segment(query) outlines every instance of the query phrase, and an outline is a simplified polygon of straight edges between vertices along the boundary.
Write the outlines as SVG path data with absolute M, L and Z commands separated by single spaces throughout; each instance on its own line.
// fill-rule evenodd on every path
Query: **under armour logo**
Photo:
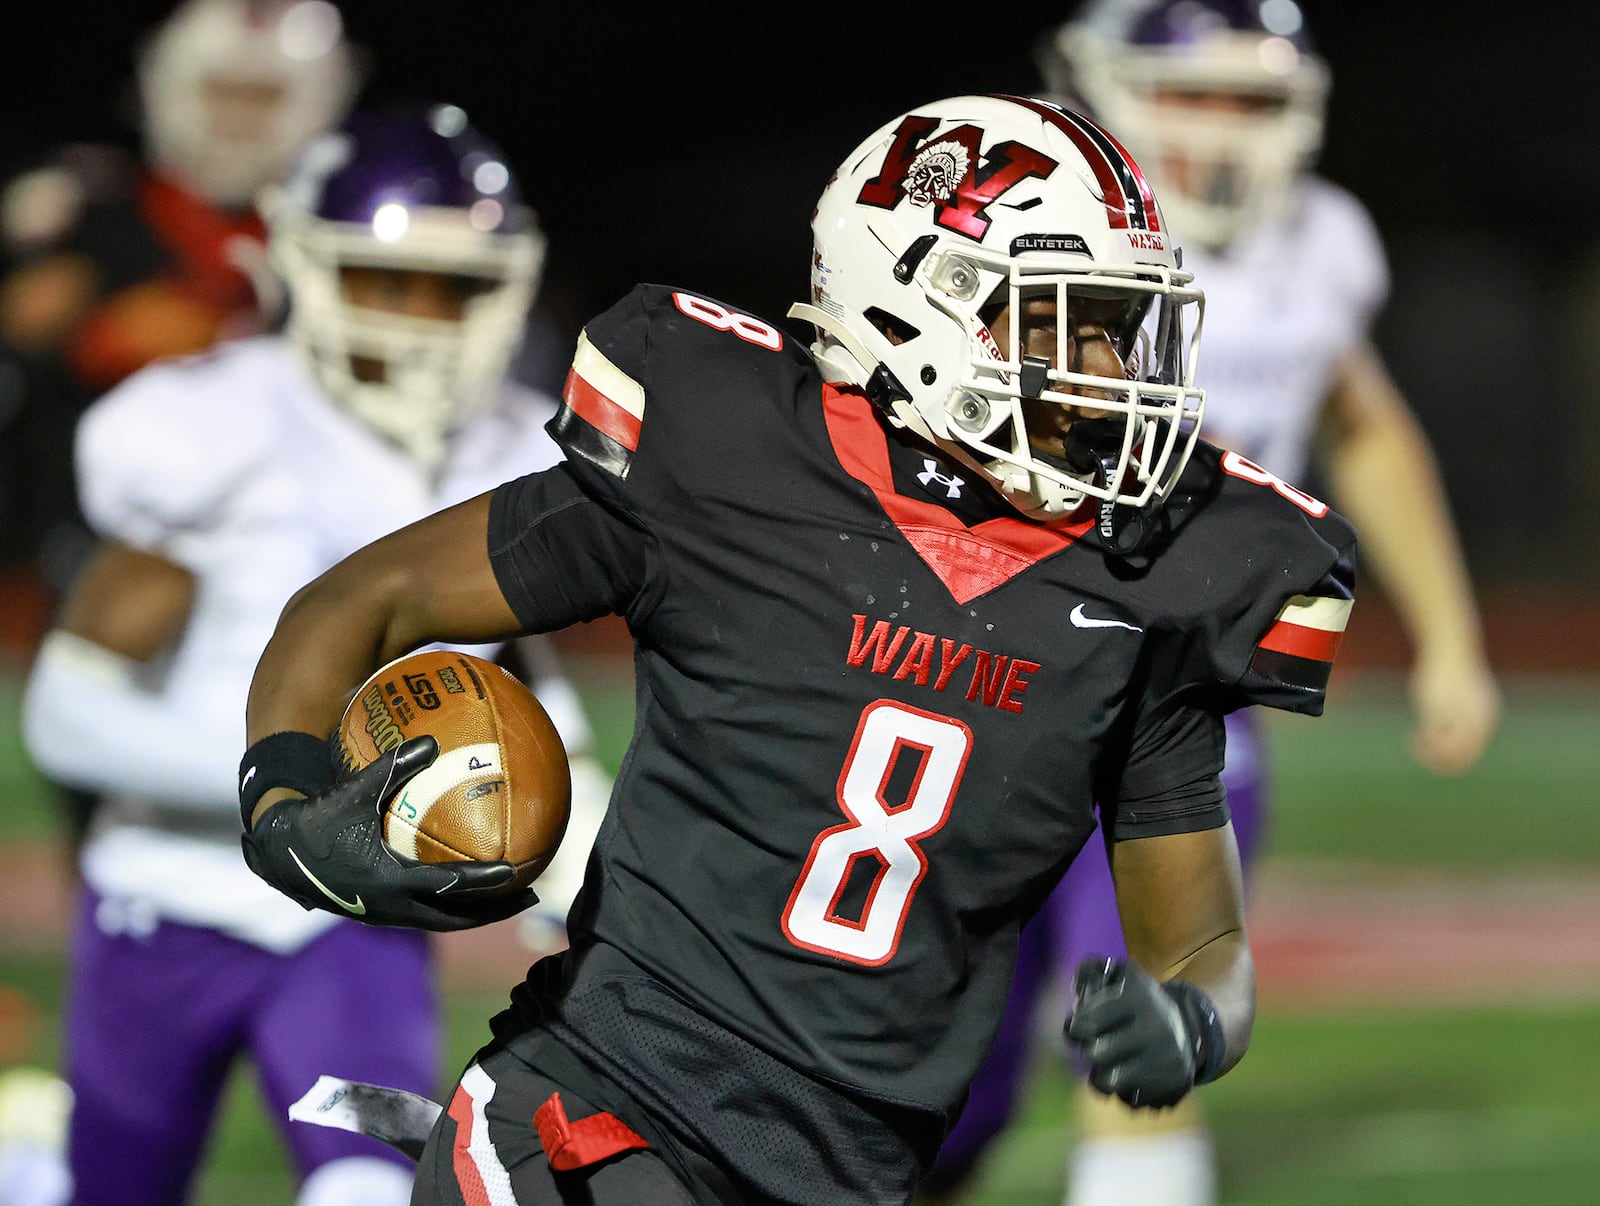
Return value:
M 935 483 L 946 487 L 946 497 L 952 499 L 961 497 L 962 488 L 965 484 L 963 479 L 958 476 L 945 474 L 940 471 L 938 463 L 934 460 L 924 458 L 924 472 L 917 475 L 918 480 L 926 487 L 931 487 Z

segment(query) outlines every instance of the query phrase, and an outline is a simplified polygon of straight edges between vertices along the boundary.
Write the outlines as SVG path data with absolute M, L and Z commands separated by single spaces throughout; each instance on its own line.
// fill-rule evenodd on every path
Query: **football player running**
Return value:
M 25 552 L 55 595 L 64 590 L 89 547 L 72 482 L 72 428 L 89 403 L 136 370 L 160 357 L 194 353 L 220 340 L 258 334 L 270 326 L 281 294 L 268 267 L 265 234 L 253 201 L 259 188 L 277 182 L 310 140 L 345 116 L 359 82 L 358 55 L 345 39 L 339 10 L 325 0 L 184 0 L 151 30 L 136 54 L 140 161 L 109 145 L 73 144 L 58 149 L 45 163 L 9 181 L 0 197 L 0 243 L 7 261 L 0 282 L 0 345 L 16 368 L 23 404 L 13 429 L 5 431 L 0 503 L 19 514 Z
M 503 375 L 539 277 L 545 243 L 500 153 L 452 106 L 360 112 L 314 143 L 285 187 L 265 197 L 271 248 L 293 304 L 285 334 L 244 339 L 141 370 L 87 411 L 76 442 L 83 506 L 102 541 L 42 646 L 25 693 L 27 748 L 51 775 L 107 795 L 84 844 L 64 1044 L 73 1094 L 69 1149 L 77 1203 L 170 1203 L 184 1200 L 234 1060 L 250 1058 L 292 1158 L 303 1206 L 407 1201 L 411 1174 L 397 1154 L 371 1139 L 286 1122 L 286 1107 L 326 1072 L 426 1094 L 436 1087 L 442 1045 L 426 934 L 369 928 L 300 907 L 264 885 L 240 862 L 236 774 L 248 681 L 280 611 L 295 590 L 363 543 L 561 455 L 544 429 L 556 403 L 512 384 Z M 575 802 L 570 895 L 609 786 L 585 753 L 589 736 L 572 687 L 555 674 L 532 682 L 574 756 Z M 560 903 L 556 870 L 539 888 Z
M 1107 0 L 1050 33 L 1040 50 L 1046 81 L 1055 93 L 1076 97 L 1121 135 L 1155 181 L 1176 238 L 1207 295 L 1205 354 L 1197 378 L 1207 391 L 1206 437 L 1289 481 L 1301 478 L 1317 445 L 1336 501 L 1362 532 L 1365 558 L 1393 600 L 1413 642 L 1414 755 L 1431 771 L 1456 774 L 1476 762 L 1498 723 L 1498 692 L 1483 649 L 1479 620 L 1430 447 L 1369 340 L 1371 323 L 1385 300 L 1388 270 L 1371 219 L 1357 200 L 1307 168 L 1320 143 L 1329 69 L 1311 47 L 1299 8 L 1289 0 Z M 979 1158 L 1016 1109 L 1032 1046 L 1033 1016 L 1054 975 L 1065 977 L 1086 952 L 1119 948 L 1117 905 L 1101 842 L 1091 842 L 1023 938 L 1017 981 L 1000 1035 L 928 1187 L 947 1195 L 967 1182 Z M 1210 1202 L 1215 1196 L 1212 1151 L 1195 1098 L 1170 1112 L 1132 1114 L 1113 1098 L 1083 1087 L 1075 1111 L 1080 1137 L 1069 1162 L 1069 1202 L 1076 1206 L 1132 1201 L 1177 1206 Z M 1262 844 L 1268 788 L 1258 719 L 1247 709 L 1229 714 L 1224 785 L 1246 868 Z
M 1255 1004 L 1234 837 L 1220 785 L 1223 713 L 1252 702 L 1317 713 L 1351 599 L 1353 531 L 1323 504 L 1196 439 L 1204 403 L 1191 375 L 1203 295 L 1179 261 L 1153 192 L 1112 136 L 1082 116 L 1032 99 L 967 95 L 917 107 L 878 129 L 845 158 L 816 205 L 810 296 L 790 312 L 815 328 L 810 348 L 775 323 L 687 289 L 644 284 L 585 326 L 552 430 L 568 458 L 376 542 L 311 583 L 286 608 L 252 681 L 241 801 L 251 862 L 283 890 L 305 899 L 311 876 L 382 924 L 452 924 L 496 905 L 509 868 L 409 866 L 371 855 L 382 800 L 436 754 L 428 740 L 407 743 L 348 785 L 328 784 L 322 742 L 349 691 L 383 660 L 431 639 L 495 640 L 620 613 L 634 636 L 639 697 L 635 733 L 570 922 L 571 950 L 535 964 L 464 1073 L 423 1152 L 414 1202 L 810 1202 L 907 1202 L 933 1159 L 990 1041 L 1010 986 L 1018 932 L 1095 828 L 1097 802 L 1110 830 L 1129 958 L 1086 960 L 1068 1032 L 1099 1086 L 1139 1108 L 1167 1106 L 1234 1066 L 1246 1050 Z

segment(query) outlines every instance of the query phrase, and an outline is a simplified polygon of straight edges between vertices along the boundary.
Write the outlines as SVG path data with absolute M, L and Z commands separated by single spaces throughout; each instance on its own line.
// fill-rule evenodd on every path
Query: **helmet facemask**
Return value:
M 1203 393 L 1194 388 L 1189 367 L 1199 336 L 1200 291 L 1185 287 L 1186 273 L 1166 269 L 1095 270 L 1075 257 L 1033 252 L 1013 259 L 980 248 L 954 247 L 928 255 L 917 274 L 927 298 L 965 332 L 966 358 L 948 389 L 897 408 L 895 413 L 934 441 L 983 474 L 1008 501 L 1030 517 L 1048 520 L 1074 511 L 1087 500 L 1143 509 L 1160 503 L 1187 462 L 1203 407 Z M 916 359 L 915 338 L 900 345 L 897 360 Z
M 294 297 L 287 334 L 303 351 L 319 384 L 339 403 L 427 468 L 441 459 L 449 432 L 472 412 L 488 402 L 505 373 L 537 283 L 543 252 L 543 238 L 531 230 L 506 233 L 474 229 L 470 210 L 396 206 L 388 214 L 381 208 L 370 226 L 290 214 L 273 228 L 273 250 Z M 342 279 L 345 269 L 358 267 L 435 272 L 455 279 L 464 298 L 460 319 L 419 317 L 354 304 Z

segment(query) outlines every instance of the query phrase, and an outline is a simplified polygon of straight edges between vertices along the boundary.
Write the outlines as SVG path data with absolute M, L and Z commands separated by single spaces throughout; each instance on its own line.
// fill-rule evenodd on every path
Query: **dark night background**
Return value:
M 811 205 L 835 163 L 875 126 L 921 101 L 972 91 L 1030 91 L 1037 85 L 1031 52 L 1040 32 L 1071 14 L 1072 5 L 1009 5 L 981 24 L 948 5 L 758 6 L 625 5 L 351 0 L 342 6 L 352 38 L 370 53 L 366 99 L 433 98 L 459 103 L 505 150 L 552 240 L 543 304 L 565 337 L 639 279 L 687 285 L 776 320 L 805 287 Z M 1385 236 L 1395 288 L 1375 336 L 1437 447 L 1474 568 L 1489 588 L 1593 588 L 1600 536 L 1591 517 L 1600 495 L 1600 236 L 1600 107 L 1593 98 L 1595 12 L 1588 4 L 1527 5 L 1497 17 L 1463 16 L 1458 5 L 1302 0 L 1313 37 L 1335 72 L 1322 171 L 1366 201 Z M 8 0 L 6 108 L 0 167 L 9 170 L 60 140 L 94 138 L 133 143 L 125 97 L 136 37 L 169 3 Z

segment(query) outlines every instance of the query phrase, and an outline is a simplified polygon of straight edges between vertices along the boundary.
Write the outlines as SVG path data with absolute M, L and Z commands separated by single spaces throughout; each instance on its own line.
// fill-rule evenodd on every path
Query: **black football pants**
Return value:
M 692 1206 L 696 1199 L 671 1166 L 632 1132 L 564 1087 L 501 1052 L 483 1055 L 466 1070 L 447 1109 L 440 1115 L 421 1157 L 411 1201 L 413 1206 Z M 551 1099 L 559 1093 L 560 1119 L 580 1135 L 580 1141 L 563 1148 L 547 1126 L 543 1138 L 535 1116 L 550 1122 Z M 556 1161 L 566 1170 L 554 1168 L 546 1146 L 554 1147 Z M 627 1146 L 631 1135 L 642 1146 Z

